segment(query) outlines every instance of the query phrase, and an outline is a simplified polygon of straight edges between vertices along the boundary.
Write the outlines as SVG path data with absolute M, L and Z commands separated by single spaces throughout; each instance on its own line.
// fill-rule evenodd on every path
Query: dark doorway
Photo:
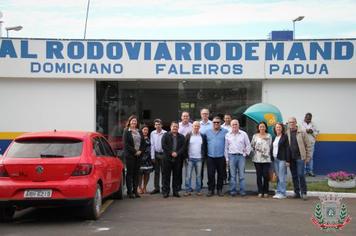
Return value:
M 255 124 L 246 120 L 242 114 L 248 106 L 256 103 L 261 102 L 261 97 L 262 83 L 258 81 L 207 80 L 195 81 L 184 80 L 184 81 L 112 81 L 106 82 L 98 81 L 96 85 L 97 97 L 97 131 L 104 133 L 108 138 L 114 148 L 118 150 L 122 149 L 121 137 L 127 119 L 130 115 L 134 114 L 138 116 L 140 124 L 144 124 L 149 125 L 153 130 L 153 119 L 160 118 L 163 122 L 165 130 L 169 130 L 169 125 L 172 120 L 179 120 L 182 111 L 188 111 L 192 120 L 200 120 L 200 109 L 204 108 L 208 108 L 211 114 L 211 118 L 216 115 L 222 115 L 226 113 L 232 114 L 233 118 L 239 119 L 242 129 L 246 131 L 251 135 L 255 132 Z

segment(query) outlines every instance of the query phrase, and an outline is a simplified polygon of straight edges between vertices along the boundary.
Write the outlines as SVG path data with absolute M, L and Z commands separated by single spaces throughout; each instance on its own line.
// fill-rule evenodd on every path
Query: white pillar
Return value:
M 0 21 L 0 39 L 2 36 L 2 25 L 3 21 Z
M 2 37 L 2 25 L 3 21 L 0 20 L 0 38 Z M 0 19 L 3 17 L 3 14 L 0 10 Z

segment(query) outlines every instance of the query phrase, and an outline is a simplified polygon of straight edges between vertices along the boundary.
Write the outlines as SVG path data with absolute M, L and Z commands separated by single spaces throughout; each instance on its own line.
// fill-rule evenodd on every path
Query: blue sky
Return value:
M 267 39 L 269 33 L 273 30 L 293 30 L 292 20 L 299 16 L 306 16 L 303 20 L 296 23 L 296 38 L 356 38 L 356 0 L 273 0 L 269 1 L 255 0 L 247 1 L 227 0 L 101 0 L 90 0 L 90 7 L 87 31 L 87 39 Z M 42 38 L 59 38 L 82 39 L 84 35 L 84 28 L 87 0 L 0 0 L 0 10 L 3 14 L 2 21 L 2 35 L 6 36 L 5 27 L 22 25 L 23 29 L 19 32 L 9 31 L 10 36 L 15 37 Z

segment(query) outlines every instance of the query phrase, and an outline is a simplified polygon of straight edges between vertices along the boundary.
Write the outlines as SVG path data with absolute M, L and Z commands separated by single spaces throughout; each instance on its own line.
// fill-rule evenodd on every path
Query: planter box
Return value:
M 328 180 L 328 186 L 335 188 L 352 188 L 356 187 L 356 179 L 348 180 L 350 181 L 344 181 L 340 182 L 329 179 Z

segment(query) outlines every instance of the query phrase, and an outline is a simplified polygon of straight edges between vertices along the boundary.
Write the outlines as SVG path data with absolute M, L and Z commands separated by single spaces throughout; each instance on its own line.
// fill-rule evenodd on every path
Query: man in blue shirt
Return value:
M 209 120 L 210 110 L 206 108 L 202 108 L 200 111 L 201 118 L 200 125 L 200 132 L 201 134 L 205 134 L 207 130 L 211 130 L 213 128 L 213 124 L 211 120 Z M 205 170 L 204 166 L 206 166 L 206 158 L 204 158 L 202 159 L 201 178 L 201 185 L 203 188 L 204 171 L 205 173 L 204 168 Z
M 216 187 L 218 196 L 225 196 L 222 192 L 223 184 L 224 171 L 225 159 L 224 155 L 225 149 L 225 136 L 228 131 L 225 129 L 221 128 L 221 118 L 217 116 L 213 120 L 213 129 L 207 130 L 205 134 L 206 134 L 207 140 L 208 158 L 207 162 L 208 172 L 208 188 L 209 190 L 207 196 L 210 197 L 214 195 L 215 185 Z M 215 184 L 215 174 L 217 171 L 217 184 Z

